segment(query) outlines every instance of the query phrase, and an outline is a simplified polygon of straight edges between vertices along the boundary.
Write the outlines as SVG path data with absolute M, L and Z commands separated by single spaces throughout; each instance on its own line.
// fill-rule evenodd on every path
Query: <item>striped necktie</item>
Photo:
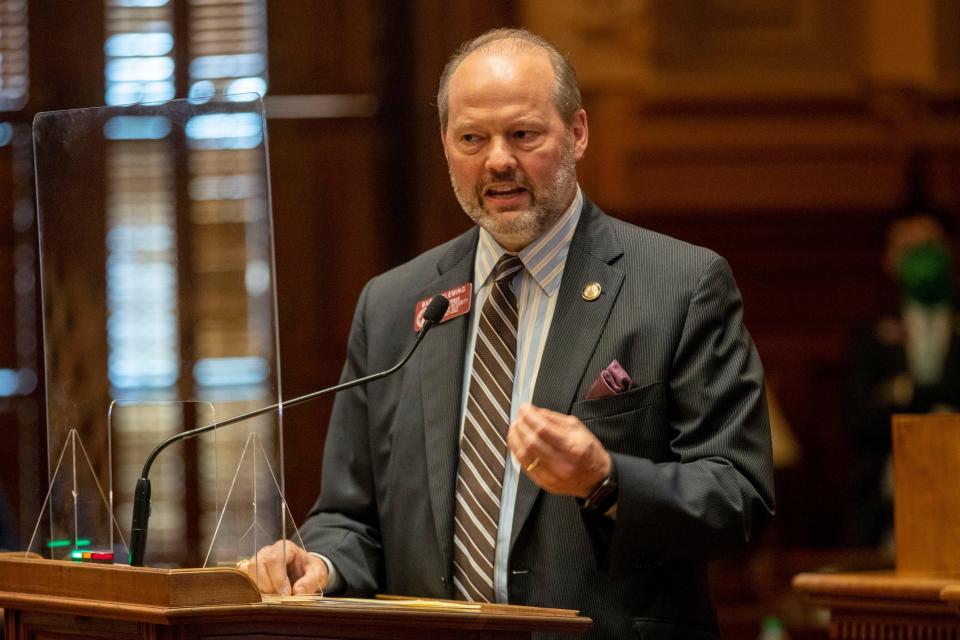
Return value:
M 493 602 L 494 598 L 494 564 L 506 451 L 506 436 L 509 425 L 517 345 L 518 306 L 509 282 L 523 266 L 519 256 L 505 253 L 495 266 L 493 285 L 481 313 L 477 331 L 458 466 L 454 520 L 454 584 L 457 597 L 465 600 Z

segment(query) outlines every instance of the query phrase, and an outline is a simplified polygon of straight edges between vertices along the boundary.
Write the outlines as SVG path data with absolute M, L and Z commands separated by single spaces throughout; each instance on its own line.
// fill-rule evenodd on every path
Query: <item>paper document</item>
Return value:
M 266 603 L 275 603 L 320 606 L 324 605 L 353 606 L 360 608 L 393 609 L 399 608 L 462 611 L 480 611 L 482 606 L 478 603 L 423 599 L 391 599 L 339 598 L 325 597 L 319 594 L 315 595 L 285 595 L 263 594 L 262 601 Z

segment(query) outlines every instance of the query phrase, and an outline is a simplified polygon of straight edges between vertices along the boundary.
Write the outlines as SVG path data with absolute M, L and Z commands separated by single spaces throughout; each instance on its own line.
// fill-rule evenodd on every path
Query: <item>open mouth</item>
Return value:
M 519 186 L 512 186 L 508 187 L 504 186 L 505 187 L 489 187 L 484 192 L 487 197 L 494 198 L 512 198 L 528 191 L 524 188 Z

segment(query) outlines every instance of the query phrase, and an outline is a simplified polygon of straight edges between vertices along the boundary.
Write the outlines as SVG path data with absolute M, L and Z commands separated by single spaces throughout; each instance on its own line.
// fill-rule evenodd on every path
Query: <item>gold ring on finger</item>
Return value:
M 540 457 L 535 457 L 525 468 L 528 473 L 532 472 L 540 463 Z

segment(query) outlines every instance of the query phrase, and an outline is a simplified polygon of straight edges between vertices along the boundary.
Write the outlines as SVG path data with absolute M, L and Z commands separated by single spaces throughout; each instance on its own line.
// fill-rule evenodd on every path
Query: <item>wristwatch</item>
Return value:
M 604 514 L 608 513 L 616 504 L 618 500 L 618 485 L 616 477 L 616 470 L 611 457 L 611 468 L 608 476 L 585 498 L 577 498 L 577 501 L 581 508 Z

